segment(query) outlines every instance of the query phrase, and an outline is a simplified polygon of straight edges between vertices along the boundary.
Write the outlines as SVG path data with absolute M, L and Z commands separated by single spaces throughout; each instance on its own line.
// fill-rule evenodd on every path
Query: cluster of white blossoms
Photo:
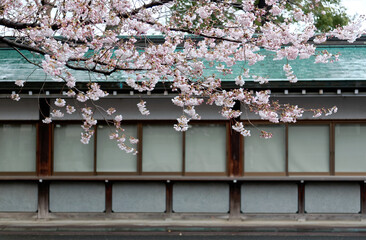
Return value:
M 137 104 L 139 110 L 142 115 L 148 115 L 150 114 L 149 110 L 147 110 L 146 106 L 146 102 L 142 100 Z
M 284 70 L 286 74 L 287 80 L 289 80 L 289 82 L 294 83 L 296 83 L 298 80 L 293 71 L 292 72 L 292 68 L 289 64 L 285 64 L 283 67 L 283 71 Z
M 23 87 L 25 82 L 24 80 L 16 80 L 15 82 L 15 86 L 16 85 L 20 87 Z
M 53 118 L 62 118 L 64 115 L 61 111 L 57 109 L 58 110 L 54 109 L 53 109 L 50 114 L 52 117 Z
M 64 107 L 66 105 L 66 101 L 64 99 L 58 98 L 57 98 L 54 103 L 57 107 Z
M 93 116 L 94 113 L 90 107 L 85 107 L 81 109 L 81 110 L 83 121 L 83 125 L 81 126 L 85 132 L 81 133 L 81 142 L 84 144 L 88 144 L 91 138 L 94 134 L 94 127 L 97 123 L 97 120 L 94 119 Z
M 262 129 L 260 136 L 261 138 L 268 139 L 272 138 L 273 134 L 269 132 L 267 132 L 263 130 Z
M 250 130 L 245 129 L 243 123 L 241 122 L 236 122 L 235 125 L 232 125 L 232 129 L 238 132 L 245 137 L 250 136 L 251 136 Z
M 126 142 L 126 135 L 122 132 L 124 132 L 124 130 L 121 126 L 121 122 L 123 119 L 122 115 L 116 115 L 114 119 L 115 132 L 111 133 L 108 137 L 112 140 L 116 140 L 117 141 L 117 145 L 119 148 L 127 153 L 137 154 L 138 153 L 136 149 L 127 145 Z M 138 143 L 138 139 L 133 138 L 135 137 L 130 136 L 129 139 L 130 144 L 136 144 Z
M 320 117 L 324 114 L 326 116 L 333 115 L 331 114 L 337 113 L 338 109 L 336 106 L 331 107 L 333 108 L 325 109 L 326 108 L 318 109 L 312 109 L 313 113 L 313 117 L 316 118 Z
M 366 32 L 361 24 L 365 19 L 361 17 L 348 25 L 318 36 L 312 12 L 305 12 L 296 5 L 292 10 L 285 10 L 289 1 L 265 0 L 269 8 L 258 8 L 255 0 L 198 1 L 186 10 L 184 17 L 173 5 L 178 3 L 174 0 L 155 0 L 142 5 L 126 0 L 111 0 L 75 1 L 53 0 L 52 6 L 41 1 L 3 0 L 0 3 L 0 26 L 4 27 L 4 32 L 13 32 L 14 38 L 0 38 L 0 42 L 4 42 L 18 49 L 25 49 L 42 56 L 44 58 L 26 59 L 42 69 L 53 81 L 65 83 L 66 98 L 76 99 L 82 106 L 80 110 L 83 117 L 83 130 L 81 141 L 88 144 L 93 133 L 93 127 L 96 123 L 93 112 L 88 106 L 94 106 L 114 124 L 115 130 L 112 137 L 123 151 L 136 153 L 135 149 L 127 146 L 122 126 L 122 115 L 112 107 L 106 110 L 98 106 L 97 102 L 108 95 L 96 81 L 93 74 L 113 79 L 116 72 L 122 72 L 130 76 L 123 84 L 141 93 L 153 91 L 159 82 L 167 84 L 176 95 L 172 100 L 173 104 L 183 109 L 183 115 L 177 119 L 178 123 L 173 126 L 178 131 L 188 131 L 188 121 L 201 118 L 196 111 L 198 105 L 205 103 L 221 107 L 221 115 L 234 121 L 242 112 L 234 108 L 236 102 L 243 104 L 245 108 L 274 123 L 281 122 L 295 122 L 297 118 L 301 117 L 305 109 L 287 104 L 281 104 L 269 100 L 270 93 L 264 91 L 253 94 L 245 88 L 245 79 L 250 78 L 261 84 L 267 83 L 270 76 L 249 75 L 250 67 L 264 60 L 266 56 L 261 49 L 271 52 L 276 60 L 284 59 L 289 62 L 298 59 L 315 58 L 315 63 L 325 63 L 338 60 L 338 56 L 324 51 L 317 55 L 314 43 L 324 43 L 331 35 L 351 42 Z M 42 121 L 49 124 L 53 118 L 60 118 L 65 113 L 72 114 L 77 110 L 75 106 L 67 105 L 67 99 L 57 98 L 51 108 L 50 115 Z M 237 88 L 222 90 L 221 77 L 235 74 L 232 70 L 235 65 L 245 69 L 241 75 L 233 77 Z M 90 73 L 90 81 L 84 90 L 79 89 L 74 71 L 84 71 Z M 153 44 L 145 35 L 151 30 L 161 33 L 164 37 L 164 41 Z M 287 78 L 290 82 L 298 81 L 290 63 L 282 66 Z M 141 100 L 137 107 L 142 115 L 149 115 L 145 101 Z M 251 134 L 239 123 L 235 123 L 233 129 L 247 136 Z M 171 11 L 165 21 L 160 21 L 158 11 Z M 11 100 L 20 101 L 19 93 L 12 93 Z M 19 87 L 24 87 L 25 80 L 18 80 L 14 83 Z M 143 48 L 137 43 L 138 39 L 144 39 L 146 43 Z M 321 2 L 317 0 L 313 4 L 314 12 Z M 327 115 L 335 112 L 334 108 L 330 111 L 319 110 Z M 137 142 L 130 138 L 130 144 Z M 317 110 L 311 110 L 317 116 Z M 121 33 L 127 37 L 120 38 Z M 51 12 L 58 12 L 51 16 Z
M 10 97 L 11 99 L 15 101 L 19 101 L 20 99 L 20 98 L 19 94 L 15 93 L 12 93 Z
M 115 113 L 116 111 L 116 109 L 112 107 L 108 108 L 109 109 L 105 112 L 109 115 L 111 115 Z
M 336 61 L 338 61 L 339 55 L 340 54 L 332 54 L 327 51 L 328 50 L 324 50 L 320 53 L 322 54 L 317 55 L 315 59 L 315 63 L 326 63 Z
M 66 112 L 69 114 L 73 114 L 76 110 L 74 106 L 68 105 L 66 107 Z
M 188 107 L 184 109 L 184 113 L 185 113 L 193 119 L 197 120 L 201 119 L 201 116 L 197 114 L 196 109 L 195 111 L 195 106 L 186 106 Z
M 188 122 L 191 120 L 186 117 L 186 116 L 183 115 L 176 120 L 178 120 L 178 124 L 174 124 L 174 129 L 177 131 L 187 131 L 189 127 Z

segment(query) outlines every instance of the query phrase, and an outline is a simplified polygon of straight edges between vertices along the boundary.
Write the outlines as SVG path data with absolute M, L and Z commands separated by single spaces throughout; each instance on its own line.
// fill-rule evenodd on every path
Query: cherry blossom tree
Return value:
M 78 81 L 71 70 L 81 71 L 108 76 L 116 72 L 123 72 L 130 77 L 124 83 L 134 90 L 141 92 L 153 91 L 158 82 L 164 82 L 176 93 L 171 103 L 183 108 L 184 113 L 173 127 L 178 131 L 187 131 L 189 120 L 201 118 L 195 107 L 202 104 L 209 104 L 221 107 L 221 115 L 228 119 L 233 119 L 232 128 L 245 136 L 251 135 L 241 122 L 235 121 L 242 113 L 232 107 L 238 102 L 264 119 L 273 123 L 286 122 L 295 122 L 305 111 L 302 107 L 270 101 L 270 91 L 261 91 L 253 93 L 245 89 L 245 80 L 250 79 L 261 84 L 269 82 L 266 76 L 256 76 L 250 73 L 251 66 L 266 58 L 258 51 L 262 48 L 275 54 L 274 60 L 288 59 L 288 63 L 277 71 L 284 71 L 289 81 L 294 84 L 297 80 L 296 73 L 292 71 L 291 60 L 309 58 L 316 55 L 315 63 L 324 63 L 337 60 L 338 56 L 325 52 L 318 53 L 314 44 L 325 42 L 328 37 L 335 37 L 353 42 L 366 31 L 361 27 L 363 17 L 342 27 L 338 27 L 328 32 L 319 33 L 315 25 L 315 12 L 319 13 L 319 8 L 323 6 L 321 0 L 303 1 L 275 0 L 201 0 L 197 1 L 179 0 L 152 0 L 148 1 L 116 0 L 4 0 L 0 1 L 0 23 L 1 29 L 0 42 L 8 44 L 30 63 L 44 70 L 52 81 L 63 82 L 68 89 L 66 98 L 73 98 L 82 103 L 90 101 L 95 102 L 108 95 L 96 81 L 90 81 L 87 91 L 82 91 L 75 86 Z M 109 137 L 116 140 L 122 151 L 137 153 L 129 144 L 135 144 L 138 140 L 131 137 L 128 142 L 123 132 L 123 113 L 118 113 L 112 106 L 102 111 L 114 118 L 115 131 Z M 85 106 L 81 111 L 83 122 L 82 143 L 88 143 L 93 134 L 93 126 L 98 123 L 94 118 L 92 109 Z M 55 107 L 43 122 L 48 123 L 67 114 L 73 114 L 76 110 L 74 106 L 68 105 L 64 99 L 58 98 L 54 103 Z M 144 38 L 153 33 L 158 33 L 164 36 L 164 43 L 147 43 L 143 50 L 135 44 L 138 38 Z M 221 80 L 218 75 L 230 75 L 238 87 L 228 90 L 221 89 Z M 337 112 L 335 108 L 313 110 L 315 116 Z M 19 50 L 27 50 L 41 56 L 40 60 L 29 59 Z M 141 100 L 137 105 L 142 115 L 149 115 L 145 100 Z M 205 75 L 206 62 L 214 67 L 217 74 Z M 234 76 L 231 68 L 237 64 L 242 70 L 240 75 Z M 22 88 L 27 81 L 19 80 L 14 83 Z M 20 95 L 15 93 L 10 96 L 16 101 L 20 100 Z M 269 138 L 271 134 L 262 131 L 262 137 Z M 303 11 L 302 2 L 306 2 L 307 10 Z

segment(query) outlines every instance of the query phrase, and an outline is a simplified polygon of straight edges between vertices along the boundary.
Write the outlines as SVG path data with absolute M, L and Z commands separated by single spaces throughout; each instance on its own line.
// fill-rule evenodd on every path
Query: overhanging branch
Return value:
M 44 55 L 48 54 L 47 52 L 39 48 L 33 47 L 27 44 L 20 43 L 15 40 L 11 40 L 5 37 L 0 36 L 0 42 L 1 42 L 5 43 L 11 47 L 20 48 L 18 49 L 26 50 L 38 53 Z

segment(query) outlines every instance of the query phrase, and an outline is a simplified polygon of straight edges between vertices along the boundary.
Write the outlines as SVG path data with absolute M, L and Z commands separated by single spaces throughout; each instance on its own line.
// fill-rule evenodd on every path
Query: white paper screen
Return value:
M 0 124 L 0 172 L 36 172 L 36 129 L 35 125 L 27 124 Z
M 147 172 L 182 172 L 182 155 L 183 157 L 182 148 L 182 133 L 178 132 L 174 130 L 172 125 L 143 125 L 142 166 L 142 171 Z
M 53 164 L 55 172 L 93 172 L 94 168 L 94 138 L 93 136 L 88 144 L 84 144 L 80 142 L 81 134 L 83 130 L 80 126 L 80 124 L 60 125 L 56 124 L 54 131 L 54 147 Z
M 297 126 L 289 126 L 289 137 L 288 141 L 289 161 L 289 172 L 329 172 L 329 125 L 299 125 Z
M 186 133 L 185 166 L 186 172 L 226 172 L 226 125 L 221 124 L 214 124 L 202 125 L 198 124 L 192 126 Z
M 285 130 L 285 126 L 281 125 L 273 126 L 267 126 L 259 125 L 255 127 L 245 127 L 249 130 L 251 130 L 251 134 L 252 136 L 244 138 L 244 172 L 285 172 Z M 259 135 L 261 130 L 272 133 L 272 138 L 268 139 L 261 138 Z
M 97 172 L 137 172 L 137 155 L 133 155 L 132 153 L 127 153 L 119 148 L 116 140 L 109 140 L 109 134 L 114 132 L 114 127 L 102 126 L 98 126 L 97 131 Z M 137 125 L 126 125 L 122 127 L 126 130 L 122 133 L 125 134 L 126 140 L 125 142 L 127 146 L 137 149 L 137 144 L 130 144 L 129 137 L 130 136 L 137 138 Z

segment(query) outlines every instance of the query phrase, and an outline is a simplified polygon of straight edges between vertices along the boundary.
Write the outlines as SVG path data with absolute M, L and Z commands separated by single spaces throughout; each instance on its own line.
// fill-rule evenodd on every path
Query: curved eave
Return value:
M 295 95 L 313 94 L 327 96 L 332 96 L 347 93 L 354 94 L 356 91 L 359 96 L 366 94 L 366 79 L 363 81 L 356 80 L 318 81 L 300 81 L 296 83 L 291 83 L 287 81 L 271 81 L 266 84 L 261 84 L 254 82 L 246 82 L 244 89 L 253 90 L 251 91 L 271 90 L 272 93 L 288 95 L 288 94 Z M 20 94 L 27 95 L 30 97 L 38 97 L 38 94 L 46 95 L 63 95 L 63 89 L 67 91 L 64 83 L 54 82 L 29 82 L 21 89 Z M 125 95 L 129 96 L 134 95 L 147 95 L 147 92 L 140 93 L 134 90 L 125 84 L 123 84 L 116 82 L 99 82 L 102 89 L 110 93 L 109 97 L 113 97 L 117 95 Z M 162 95 L 166 94 L 173 95 L 178 93 L 172 91 L 168 83 L 158 83 L 151 95 Z M 20 88 L 13 83 L 15 82 L 2 82 L 0 85 L 0 94 L 8 95 L 14 91 L 18 93 Z M 239 87 L 232 81 L 222 82 L 222 88 L 227 90 L 237 88 Z M 76 87 L 81 90 L 87 90 L 87 82 L 78 82 Z

